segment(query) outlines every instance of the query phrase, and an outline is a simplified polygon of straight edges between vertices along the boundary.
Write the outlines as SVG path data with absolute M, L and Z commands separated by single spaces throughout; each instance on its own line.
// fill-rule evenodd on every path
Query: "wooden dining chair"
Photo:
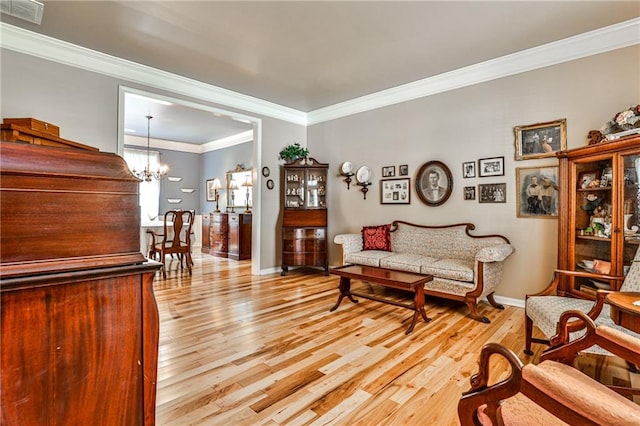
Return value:
M 172 210 L 165 213 L 164 217 L 163 232 L 162 234 L 152 231 L 147 231 L 151 236 L 151 242 L 149 254 L 149 258 L 154 258 L 159 253 L 162 264 L 163 279 L 166 278 L 166 256 L 176 254 L 180 263 L 180 268 L 184 269 L 185 263 L 190 275 L 192 272 L 193 261 L 191 255 L 191 242 L 192 228 L 194 220 L 194 214 L 193 210 Z

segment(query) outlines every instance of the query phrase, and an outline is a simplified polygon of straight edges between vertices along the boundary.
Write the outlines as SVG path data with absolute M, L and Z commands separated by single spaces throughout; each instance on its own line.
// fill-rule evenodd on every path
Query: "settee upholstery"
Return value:
M 425 284 L 425 294 L 465 302 L 469 308 L 472 317 L 477 320 L 488 323 L 489 319 L 479 314 L 477 310 L 477 301 L 486 297 L 495 308 L 504 309 L 493 298 L 495 289 L 502 281 L 503 261 L 515 251 L 506 237 L 498 235 L 474 236 L 468 233 L 476 227 L 469 223 L 441 226 L 432 226 L 418 225 L 402 221 L 394 221 L 391 225 L 391 251 L 377 250 L 363 250 L 363 234 L 338 234 L 333 241 L 342 246 L 342 264 L 357 264 L 411 272 L 433 276 L 433 280 Z

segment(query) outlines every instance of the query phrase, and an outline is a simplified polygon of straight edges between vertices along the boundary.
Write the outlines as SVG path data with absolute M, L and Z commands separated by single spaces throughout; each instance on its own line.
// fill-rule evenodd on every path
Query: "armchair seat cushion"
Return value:
M 555 335 L 558 322 L 562 313 L 569 310 L 578 310 L 587 313 L 594 305 L 594 301 L 558 296 L 533 296 L 526 299 L 526 314 L 548 339 Z M 609 306 L 605 305 L 600 316 L 610 316 Z

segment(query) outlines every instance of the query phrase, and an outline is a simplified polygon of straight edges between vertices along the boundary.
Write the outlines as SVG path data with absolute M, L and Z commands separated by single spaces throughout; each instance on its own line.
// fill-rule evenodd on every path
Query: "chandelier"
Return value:
M 148 122 L 147 129 L 147 163 L 143 171 L 136 171 L 135 168 L 131 172 L 139 179 L 150 183 L 152 179 L 161 180 L 168 171 L 168 167 L 165 165 L 159 164 L 155 170 L 151 170 L 150 163 L 150 121 L 153 117 L 149 115 L 146 116 Z

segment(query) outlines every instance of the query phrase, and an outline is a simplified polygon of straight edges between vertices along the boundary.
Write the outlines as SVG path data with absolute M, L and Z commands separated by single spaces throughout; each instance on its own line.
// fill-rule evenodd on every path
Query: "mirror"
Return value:
M 240 170 L 232 171 L 226 173 L 227 205 L 227 212 L 238 212 L 251 213 L 252 201 L 252 188 L 253 184 L 252 177 L 252 169 Z

